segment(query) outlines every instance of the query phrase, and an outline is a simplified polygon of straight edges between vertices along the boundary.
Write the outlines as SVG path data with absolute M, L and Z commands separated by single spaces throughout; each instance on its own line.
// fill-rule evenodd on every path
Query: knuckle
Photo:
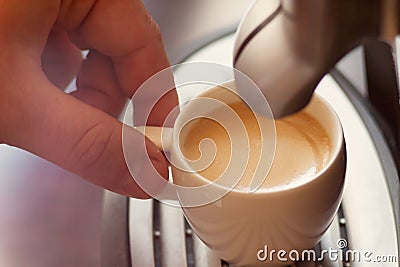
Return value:
M 88 131 L 84 132 L 82 136 L 77 143 L 74 150 L 75 158 L 79 161 L 79 165 L 82 170 L 93 168 L 97 164 L 99 164 L 104 156 L 110 141 L 114 133 L 113 128 L 108 126 L 105 122 L 99 122 L 88 128 Z
M 88 15 L 94 7 L 97 1 L 98 0 L 62 0 L 59 7 L 58 16 L 55 22 L 55 27 L 63 30 L 68 31 L 74 30 L 82 24 L 84 20 Z
M 162 34 L 159 26 L 153 18 L 148 14 L 146 14 L 146 17 L 148 25 L 149 25 L 152 32 L 156 38 L 156 39 L 161 40 L 162 38 Z

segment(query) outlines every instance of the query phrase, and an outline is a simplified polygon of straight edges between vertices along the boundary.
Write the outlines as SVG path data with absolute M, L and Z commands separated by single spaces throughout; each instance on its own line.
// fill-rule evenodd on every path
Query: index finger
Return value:
M 140 0 L 122 0 L 118 1 L 100 0 L 96 0 L 89 12 L 77 27 L 70 29 L 70 37 L 79 47 L 96 49 L 101 53 L 111 58 L 114 65 L 115 74 L 119 85 L 124 94 L 129 97 L 133 95 L 143 82 L 158 72 L 170 66 L 162 41 L 160 30 L 157 25 L 152 19 L 147 12 Z M 155 125 L 162 125 L 165 118 L 178 103 L 176 91 L 166 93 L 166 88 L 170 88 L 173 83 L 172 73 L 170 79 L 165 80 L 166 85 L 157 86 L 150 91 L 146 92 L 143 102 L 150 102 L 167 93 L 162 99 L 157 104 L 149 119 L 148 123 Z M 136 119 L 143 123 L 145 118 L 142 116 L 135 116 Z M 59 24 L 68 25 L 62 18 Z M 66 19 L 72 20 L 71 17 L 65 15 Z

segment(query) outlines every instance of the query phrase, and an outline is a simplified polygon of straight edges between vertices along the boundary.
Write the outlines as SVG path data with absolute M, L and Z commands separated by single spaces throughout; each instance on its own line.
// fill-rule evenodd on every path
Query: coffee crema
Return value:
M 282 119 L 275 120 L 276 134 L 276 149 L 271 168 L 260 189 L 284 186 L 301 182 L 309 179 L 321 171 L 328 162 L 331 151 L 331 143 L 325 130 L 318 121 L 305 111 L 302 111 Z M 184 137 L 180 143 L 180 148 L 184 156 L 190 160 L 198 160 L 201 156 L 199 145 L 203 139 L 211 139 L 216 146 L 208 146 L 204 152 L 208 153 L 207 149 L 216 150 L 215 158 L 207 168 L 198 172 L 202 176 L 211 181 L 218 179 L 229 166 L 232 152 L 232 146 L 230 136 L 237 134 L 236 132 L 228 133 L 221 124 L 211 119 L 214 115 L 210 114 L 210 118 L 199 118 L 190 122 L 182 129 L 181 133 Z M 261 153 L 261 135 L 255 115 L 247 105 L 239 100 L 228 105 L 237 113 L 247 132 L 249 145 L 249 156 L 246 169 L 235 189 L 247 190 L 258 166 Z M 237 150 L 248 142 L 244 142 L 235 146 Z M 213 112 L 224 112 L 217 110 Z

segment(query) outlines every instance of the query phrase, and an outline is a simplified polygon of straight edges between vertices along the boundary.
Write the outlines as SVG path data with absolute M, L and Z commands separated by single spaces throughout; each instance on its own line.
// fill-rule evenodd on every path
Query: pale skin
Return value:
M 139 198 L 149 197 L 135 182 L 127 168 L 122 149 L 122 125 L 116 118 L 121 112 L 128 97 L 131 97 L 143 82 L 157 72 L 169 66 L 157 25 L 152 20 L 139 0 L 42 0 L 38 1 L 26 0 L 0 0 L 0 142 L 18 147 L 31 152 L 60 166 L 102 187 L 127 196 Z M 146 140 L 147 153 L 144 148 L 135 152 L 135 160 L 139 163 L 149 156 L 156 170 L 166 179 L 168 173 L 166 160 L 163 154 L 154 144 Z M 171 91 L 157 105 L 147 121 L 148 125 L 162 125 L 165 117 L 177 104 L 176 91 Z M 153 101 L 153 91 L 148 98 L 134 104 L 136 124 L 145 124 L 145 117 L 140 112 L 142 106 L 148 101 Z M 74 76 L 77 76 L 77 90 L 69 94 L 62 92 Z M 129 129 L 129 135 L 133 142 L 143 142 L 143 137 L 137 130 Z M 156 174 L 154 168 L 144 168 L 140 174 L 152 176 Z M 82 60 L 81 49 L 86 49 L 90 51 L 86 60 Z

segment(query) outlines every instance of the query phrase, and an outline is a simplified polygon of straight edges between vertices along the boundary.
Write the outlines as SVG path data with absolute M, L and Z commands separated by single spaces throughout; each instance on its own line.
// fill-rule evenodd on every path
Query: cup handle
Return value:
M 166 127 L 146 126 L 139 126 L 134 128 L 143 134 L 149 139 L 161 150 L 165 152 L 170 152 L 172 147 L 173 132 L 173 128 Z

